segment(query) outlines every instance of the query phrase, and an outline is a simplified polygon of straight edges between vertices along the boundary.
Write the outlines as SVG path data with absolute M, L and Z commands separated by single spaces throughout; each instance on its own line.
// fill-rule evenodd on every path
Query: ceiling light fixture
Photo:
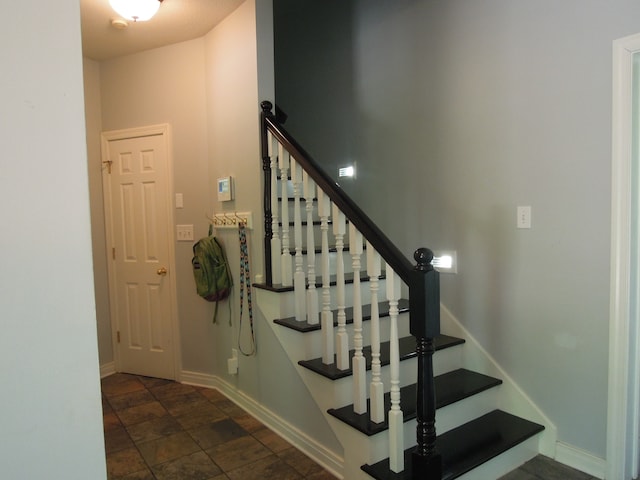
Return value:
M 108 0 L 111 6 L 119 15 L 128 20 L 131 20 L 135 22 L 142 21 L 146 21 L 152 18 L 157 12 L 160 6 L 161 0 Z

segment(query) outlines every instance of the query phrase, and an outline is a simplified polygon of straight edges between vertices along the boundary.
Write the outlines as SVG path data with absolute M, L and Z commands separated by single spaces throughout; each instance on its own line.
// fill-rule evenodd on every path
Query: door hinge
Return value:
M 117 331 L 117 342 L 120 343 L 121 341 L 120 335 L 120 331 Z
M 116 250 L 114 246 L 112 249 L 112 259 L 115 260 L 116 258 Z
M 111 174 L 111 167 L 113 162 L 110 160 L 106 161 L 104 161 L 101 163 L 106 164 L 107 164 L 108 174 Z

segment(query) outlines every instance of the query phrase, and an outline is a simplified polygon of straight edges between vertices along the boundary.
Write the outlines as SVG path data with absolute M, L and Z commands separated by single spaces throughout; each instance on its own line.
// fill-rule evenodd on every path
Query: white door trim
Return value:
M 637 330 L 639 323 L 632 303 L 639 293 L 630 291 L 633 287 L 632 276 L 638 273 L 638 267 L 631 264 L 639 246 L 631 244 L 634 223 L 632 202 L 634 197 L 632 175 L 634 163 L 632 148 L 633 132 L 633 54 L 640 52 L 640 34 L 616 40 L 613 45 L 613 96 L 612 119 L 612 162 L 611 261 L 609 353 L 609 375 L 607 427 L 607 467 L 606 478 L 610 480 L 628 480 L 637 474 L 638 456 L 638 425 L 640 420 L 637 408 L 640 402 L 635 382 L 629 380 L 639 377 L 640 369 L 637 344 L 638 339 Z
M 175 222 L 172 208 L 174 195 L 173 163 L 171 131 L 169 124 L 159 124 L 148 126 L 102 132 L 101 137 L 102 161 L 107 161 L 108 142 L 118 140 L 155 135 L 161 135 L 164 140 L 167 154 L 167 183 L 168 187 L 167 216 L 168 222 L 166 235 L 169 240 L 169 268 L 171 272 L 176 272 L 175 247 L 173 229 Z M 171 296 L 171 331 L 175 381 L 180 381 L 180 373 L 182 369 L 181 360 L 180 342 L 177 307 L 177 288 L 175 275 L 168 275 L 165 279 L 169 281 Z M 117 347 L 117 327 L 114 316 L 117 309 L 114 304 L 113 295 L 110 295 L 111 306 L 110 310 L 111 318 L 112 340 L 115 368 L 118 372 L 120 365 L 119 351 Z M 105 200 L 105 220 L 107 233 L 112 231 L 112 220 L 108 204 Z M 108 262 L 109 290 L 115 291 L 113 266 L 112 262 Z M 112 242 L 107 241 L 107 247 Z

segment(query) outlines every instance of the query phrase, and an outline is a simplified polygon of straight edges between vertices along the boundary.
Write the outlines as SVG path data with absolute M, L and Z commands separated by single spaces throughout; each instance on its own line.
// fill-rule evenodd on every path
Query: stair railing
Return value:
M 378 304 L 379 282 L 383 275 L 386 281 L 386 296 L 389 303 L 390 331 L 390 385 L 391 407 L 388 413 L 390 470 L 397 473 L 404 470 L 403 415 L 400 406 L 398 322 L 398 305 L 402 281 L 409 287 L 410 333 L 415 337 L 418 367 L 417 390 L 417 446 L 412 450 L 410 459 L 414 478 L 441 478 L 442 462 L 436 447 L 435 413 L 436 409 L 433 367 L 434 339 L 440 332 L 439 274 L 432 266 L 433 252 L 421 247 L 414 254 L 416 265 L 412 264 L 341 188 L 338 184 L 329 177 L 285 129 L 272 112 L 273 105 L 267 101 L 261 103 L 261 124 L 262 162 L 264 178 L 264 221 L 265 283 L 269 286 L 294 287 L 296 320 L 313 324 L 321 323 L 323 364 L 335 363 L 340 370 L 352 369 L 354 384 L 354 409 L 356 413 L 366 413 L 366 371 L 363 349 L 360 277 L 363 246 L 366 241 L 366 273 L 370 280 L 372 375 L 370 386 L 370 419 L 377 424 L 384 421 L 384 390 L 380 373 L 380 334 Z M 345 236 L 349 239 L 349 250 L 353 274 L 354 356 L 349 360 L 349 342 L 346 329 L 345 297 L 346 293 L 343 250 Z M 331 276 L 329 261 L 329 231 L 331 227 L 336 244 L 336 281 L 337 330 L 335 334 L 330 290 Z M 316 286 L 315 243 L 313 231 L 313 198 L 315 194 L 321 234 L 320 270 L 321 276 L 321 297 Z M 302 238 L 303 224 L 300 203 L 305 201 L 307 232 L 307 258 L 306 275 L 302 255 L 303 245 Z M 294 203 L 293 236 L 294 247 L 291 251 L 288 202 L 291 195 Z M 279 178 L 281 191 L 280 209 L 277 189 Z M 288 189 L 288 178 L 294 186 L 291 194 Z M 385 262 L 384 273 L 381 267 L 381 261 Z

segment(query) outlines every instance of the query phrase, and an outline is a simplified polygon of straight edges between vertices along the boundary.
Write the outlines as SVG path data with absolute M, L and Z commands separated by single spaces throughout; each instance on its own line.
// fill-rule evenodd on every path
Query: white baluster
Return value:
M 355 350 L 352 362 L 353 381 L 354 391 L 354 412 L 358 414 L 362 414 L 366 412 L 367 407 L 366 396 L 366 362 L 363 354 L 362 315 L 361 284 L 360 286 L 361 257 L 363 250 L 363 239 L 361 234 L 351 222 L 349 225 L 349 248 L 352 258 L 353 273 L 354 277 L 353 290 L 353 304 L 354 348 Z
M 308 273 L 307 302 L 307 323 L 316 325 L 319 321 L 319 308 L 318 293 L 316 288 L 315 267 L 315 246 L 313 220 L 313 200 L 316 194 L 316 184 L 306 171 L 303 174 L 303 194 L 306 200 L 307 224 L 307 251 Z
M 335 355 L 333 333 L 333 314 L 331 310 L 329 257 L 328 234 L 329 227 L 328 225 L 331 209 L 331 203 L 329 197 L 320 189 L 318 189 L 318 209 L 321 220 L 321 263 L 322 285 L 322 307 L 321 318 L 323 361 L 324 364 L 333 364 Z
M 277 185 L 277 178 L 278 174 L 277 169 L 279 156 L 283 154 L 283 147 L 278 142 L 278 155 L 274 155 L 274 144 L 278 141 L 268 131 L 268 143 L 269 149 L 271 177 L 271 197 L 272 219 L 272 237 L 270 245 L 271 247 L 272 269 L 272 282 L 279 285 L 282 281 L 281 268 L 281 251 L 282 247 L 279 232 L 280 231 L 278 219 L 279 219 L 279 207 Z
M 344 246 L 344 236 L 346 232 L 346 220 L 344 215 L 334 203 L 333 208 L 333 231 L 336 241 L 336 282 L 337 292 L 336 296 L 337 300 L 337 320 L 338 328 L 336 336 L 336 365 L 339 370 L 347 370 L 349 367 L 349 358 L 348 335 L 346 329 L 346 321 L 345 306 L 346 302 L 343 252 Z
M 390 380 L 391 386 L 390 390 L 391 406 L 389 413 L 389 434 L 390 454 L 389 458 L 391 471 L 398 473 L 404 470 L 403 418 L 403 414 L 400 405 L 399 352 L 398 317 L 399 313 L 398 308 L 398 302 L 400 298 L 400 279 L 387 263 L 386 268 L 386 282 L 387 298 L 389 302 L 390 328 Z
M 295 314 L 296 320 L 301 322 L 306 320 L 306 300 L 305 273 L 303 269 L 302 240 L 302 223 L 300 201 L 302 190 L 302 168 L 292 156 L 291 159 L 291 176 L 293 185 L 294 201 L 294 234 L 295 256 L 294 290 L 295 302 Z
M 370 281 L 371 303 L 371 344 L 372 366 L 371 368 L 372 376 L 370 387 L 370 418 L 372 422 L 377 423 L 383 422 L 385 417 L 384 412 L 384 386 L 381 379 L 380 344 L 380 327 L 378 299 L 379 283 L 379 278 L 381 274 L 381 260 L 379 255 L 368 241 L 367 244 L 366 254 L 367 260 L 367 272 Z
M 281 198 L 282 232 L 282 252 L 281 256 L 282 286 L 291 286 L 293 283 L 292 272 L 293 264 L 290 252 L 289 241 L 289 223 L 288 200 L 288 191 L 287 187 L 288 179 L 288 172 L 290 161 L 290 155 L 288 151 L 281 149 L 279 156 L 280 177 L 281 185 Z

